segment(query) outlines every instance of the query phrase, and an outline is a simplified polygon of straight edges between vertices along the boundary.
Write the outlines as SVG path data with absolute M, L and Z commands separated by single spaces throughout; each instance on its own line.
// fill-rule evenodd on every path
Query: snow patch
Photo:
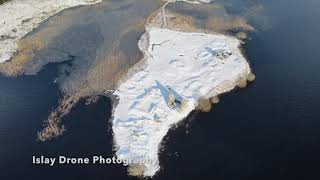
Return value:
M 249 65 L 239 49 L 240 41 L 235 38 L 222 35 L 216 35 L 197 33 L 189 33 L 157 28 L 149 28 L 146 33 L 139 42 L 141 50 L 145 53 L 146 64 L 144 69 L 133 75 L 119 86 L 115 93 L 119 98 L 118 104 L 114 111 L 113 122 L 113 128 L 115 143 L 117 150 L 116 154 L 119 159 L 145 159 L 150 162 L 145 164 L 144 176 L 153 176 L 159 169 L 159 162 L 158 157 L 159 145 L 171 126 L 184 119 L 191 111 L 195 109 L 200 98 L 207 97 L 211 97 L 229 91 L 235 87 L 240 77 L 246 77 L 250 72 Z M 169 87 L 181 97 L 188 100 L 188 104 L 181 113 L 175 108 L 169 108 L 167 102 L 169 91 Z M 221 52 L 233 52 L 221 60 L 216 56 Z
M 165 0 L 168 1 L 174 1 L 175 3 L 175 1 L 179 2 L 180 1 L 192 4 L 207 4 L 212 3 L 215 1 L 213 0 Z
M 55 14 L 65 9 L 76 6 L 83 5 L 88 5 L 96 3 L 101 2 L 101 0 L 14 0 L 7 2 L 0 6 L 0 64 L 10 59 L 17 50 L 18 46 L 18 40 L 37 27 L 42 21 Z

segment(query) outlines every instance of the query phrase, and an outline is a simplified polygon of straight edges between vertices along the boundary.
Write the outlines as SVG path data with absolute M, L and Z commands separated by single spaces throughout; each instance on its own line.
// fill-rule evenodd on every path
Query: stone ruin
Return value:
M 167 104 L 169 108 L 176 108 L 174 107 L 178 108 L 178 112 L 182 112 L 186 108 L 188 104 L 188 100 L 184 98 L 180 97 L 178 97 L 175 95 L 170 87 L 168 87 L 169 95 Z

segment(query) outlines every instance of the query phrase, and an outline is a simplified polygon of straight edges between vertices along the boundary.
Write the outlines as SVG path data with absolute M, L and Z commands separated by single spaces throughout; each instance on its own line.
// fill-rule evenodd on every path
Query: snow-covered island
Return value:
M 159 169 L 159 164 L 158 155 L 161 141 L 171 127 L 175 124 L 187 117 L 190 112 L 196 108 L 200 99 L 212 97 L 231 90 L 236 87 L 241 79 L 246 79 L 250 73 L 250 67 L 239 48 L 241 41 L 233 37 L 218 34 L 190 33 L 158 28 L 150 27 L 140 40 L 139 47 L 144 53 L 145 66 L 142 70 L 136 73 L 123 82 L 115 92 L 119 99 L 118 105 L 114 108 L 113 125 L 114 139 L 117 150 L 116 154 L 118 158 L 123 159 L 148 161 L 143 164 L 143 176 L 153 176 Z M 176 102 L 174 106 L 168 105 L 172 93 L 176 98 Z M 185 101 L 180 106 L 181 101 Z
M 21 38 L 34 29 L 43 21 L 49 17 L 52 16 L 65 9 L 81 5 L 89 5 L 101 2 L 101 0 L 13 0 L 0 5 L 0 64 L 10 59 L 17 50 L 18 48 L 18 42 Z

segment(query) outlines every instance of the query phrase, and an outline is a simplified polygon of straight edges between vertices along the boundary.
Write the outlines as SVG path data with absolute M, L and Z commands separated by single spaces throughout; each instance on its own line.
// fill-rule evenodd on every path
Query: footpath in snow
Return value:
M 131 76 L 119 86 L 115 93 L 119 98 L 119 102 L 114 111 L 113 122 L 113 128 L 115 143 L 117 150 L 116 154 L 118 158 L 130 160 L 144 160 L 149 161 L 143 165 L 144 169 L 143 176 L 153 176 L 159 169 L 158 153 L 160 144 L 163 138 L 167 133 L 170 127 L 176 123 L 184 119 L 191 111 L 195 109 L 200 98 L 207 97 L 212 97 L 231 90 L 236 86 L 240 78 L 246 78 L 250 72 L 249 65 L 239 49 L 240 41 L 235 38 L 222 35 L 216 35 L 196 33 L 189 33 L 157 28 L 149 28 L 142 37 L 139 43 L 140 48 L 145 54 L 145 67 L 140 71 Z M 183 100 L 187 100 L 185 106 L 182 110 L 177 106 L 168 107 L 168 103 L 171 93 L 178 99 Z
M 0 64 L 10 59 L 17 50 L 18 46 L 18 40 L 37 27 L 42 21 L 55 14 L 65 9 L 76 6 L 83 5 L 88 5 L 96 3 L 101 2 L 101 0 L 13 0 L 0 5 Z

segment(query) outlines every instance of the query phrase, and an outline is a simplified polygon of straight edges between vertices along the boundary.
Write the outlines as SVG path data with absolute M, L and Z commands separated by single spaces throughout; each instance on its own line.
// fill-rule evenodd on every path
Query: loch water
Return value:
M 257 79 L 246 88 L 236 90 L 221 96 L 221 100 L 210 113 L 193 112 L 188 118 L 170 131 L 162 145 L 160 155 L 161 171 L 153 178 L 158 180 L 196 179 L 239 180 L 273 179 L 290 180 L 295 179 L 316 180 L 320 178 L 319 166 L 320 158 L 320 113 L 319 109 L 320 97 L 320 53 L 319 49 L 320 31 L 320 1 L 314 0 L 253 0 L 263 6 L 263 14 L 256 18 L 252 17 L 248 19 L 258 27 L 256 31 L 249 34 L 249 38 L 244 46 L 244 50 Z M 10 180 L 25 179 L 71 180 L 135 179 L 127 176 L 125 167 L 121 165 L 60 165 L 52 167 L 32 164 L 32 155 L 54 157 L 61 155 L 71 157 L 89 157 L 96 155 L 113 156 L 113 142 L 110 119 L 112 110 L 112 101 L 106 97 L 101 97 L 97 103 L 86 105 L 84 101 L 80 101 L 63 120 L 68 131 L 61 137 L 47 143 L 36 142 L 36 136 L 48 114 L 58 103 L 61 94 L 54 80 L 61 64 L 49 64 L 36 75 L 11 78 L 0 76 L 0 179 Z M 248 6 L 254 1 L 242 0 L 226 0 L 227 12 L 245 14 Z

